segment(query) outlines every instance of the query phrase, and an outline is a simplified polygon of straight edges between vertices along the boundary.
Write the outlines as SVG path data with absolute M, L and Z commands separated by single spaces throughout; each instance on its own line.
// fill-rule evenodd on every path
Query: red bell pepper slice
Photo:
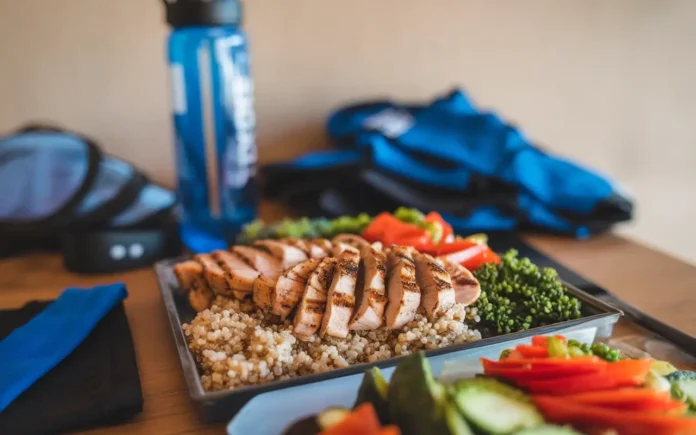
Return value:
M 580 404 L 564 398 L 541 396 L 534 396 L 533 401 L 548 421 L 559 424 L 569 424 L 583 429 L 592 428 L 612 429 L 623 435 L 684 435 L 696 433 L 696 419 L 674 415 L 650 413 L 639 411 L 619 411 L 615 409 L 608 409 Z
M 378 435 L 381 429 L 378 417 L 371 403 L 364 403 L 357 407 L 354 411 L 349 414 L 339 423 L 321 432 L 320 435 L 351 435 L 355 434 Z
M 581 374 L 554 379 L 540 380 L 520 380 L 515 383 L 535 394 L 566 395 L 590 391 L 605 390 L 623 387 L 634 387 L 643 384 L 652 362 L 647 360 L 625 360 L 606 364 L 601 372 L 586 374 Z
M 592 357 L 593 358 L 585 358 L 579 362 L 575 360 L 573 363 L 565 363 L 572 360 L 561 359 L 556 363 L 548 364 L 549 359 L 542 360 L 534 359 L 526 359 L 527 362 L 522 364 L 513 364 L 522 360 L 512 361 L 504 360 L 503 363 L 483 359 L 482 361 L 485 374 L 503 378 L 522 383 L 526 381 L 540 380 L 546 380 L 558 378 L 564 379 L 568 377 L 593 373 L 597 374 L 602 372 L 608 363 Z M 547 363 L 545 364 L 538 364 L 539 360 Z
M 546 348 L 548 347 L 548 336 L 533 336 L 532 339 L 532 345 L 539 346 Z M 563 343 L 567 342 L 565 337 L 560 335 L 556 335 L 555 338 L 562 341 Z
M 546 346 L 530 345 L 522 345 L 517 345 L 516 350 L 518 351 L 526 358 L 544 358 L 548 357 L 548 350 Z
M 483 251 L 481 248 L 487 245 L 482 245 L 471 240 L 461 239 L 448 243 L 430 244 L 430 246 L 422 246 L 423 252 L 435 256 L 440 256 L 462 252 L 475 247 L 480 248 L 473 252 Z
M 440 239 L 440 243 L 445 242 L 455 234 L 452 227 L 437 211 L 432 211 L 426 215 L 424 219 L 425 222 L 433 222 L 441 226 L 442 230 L 442 235 Z
M 484 369 L 493 368 L 522 368 L 529 367 L 533 368 L 540 367 L 552 367 L 565 366 L 572 367 L 589 364 L 600 365 L 608 364 L 607 362 L 595 356 L 586 356 L 569 359 L 556 357 L 541 359 L 510 359 L 509 357 L 503 360 L 497 361 L 490 360 L 485 358 L 481 358 Z
M 668 391 L 658 391 L 647 388 L 622 388 L 608 391 L 597 391 L 587 392 L 564 396 L 565 399 L 581 404 L 595 406 L 626 410 L 636 410 L 663 412 L 669 411 L 682 412 L 686 410 L 687 405 L 672 398 Z
M 589 374 L 600 374 L 603 370 L 603 365 L 588 364 L 590 365 L 566 366 L 547 367 L 525 368 L 502 368 L 488 369 L 483 372 L 487 375 L 507 379 L 514 382 L 524 383 L 526 381 L 561 379 L 571 376 L 575 376 Z
M 499 264 L 501 260 L 499 256 L 492 250 L 486 245 L 486 249 L 478 255 L 466 261 L 460 262 L 460 264 L 470 270 L 475 270 L 488 263 Z
M 426 237 L 421 240 L 428 240 L 428 235 L 426 231 L 414 225 L 407 223 L 401 221 L 389 213 L 382 213 L 373 219 L 369 226 L 362 231 L 362 237 L 371 242 L 381 241 L 386 246 L 393 244 L 406 244 L 402 242 L 410 240 L 408 239 Z

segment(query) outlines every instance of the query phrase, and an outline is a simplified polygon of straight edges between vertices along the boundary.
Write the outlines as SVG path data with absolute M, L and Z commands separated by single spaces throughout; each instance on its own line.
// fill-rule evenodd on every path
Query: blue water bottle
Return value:
M 194 252 L 204 252 L 224 247 L 245 224 L 256 217 L 257 197 L 255 178 L 257 155 L 255 140 L 255 120 L 252 85 L 246 35 L 240 30 L 241 8 L 239 0 L 165 0 L 167 22 L 173 28 L 168 40 L 168 57 L 172 91 L 172 108 L 175 133 L 178 193 L 181 205 L 181 234 L 185 245 Z

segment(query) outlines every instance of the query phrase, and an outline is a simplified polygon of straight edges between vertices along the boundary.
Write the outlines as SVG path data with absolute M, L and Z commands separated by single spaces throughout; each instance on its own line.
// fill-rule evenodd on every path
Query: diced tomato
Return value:
M 648 413 L 640 411 L 622 411 L 614 409 L 609 409 L 577 403 L 562 397 L 533 396 L 534 402 L 548 421 L 559 424 L 569 424 L 581 428 L 593 428 L 612 429 L 623 435 L 684 435 L 696 433 L 696 419 L 676 415 Z
M 321 432 L 320 435 L 352 435 L 357 434 L 374 435 L 378 435 L 381 429 L 378 417 L 371 403 L 363 403 L 347 416 L 339 423 Z
M 518 345 L 515 350 L 519 351 L 525 358 L 544 358 L 548 357 L 548 351 L 546 346 L 530 345 Z
M 545 348 L 549 347 L 548 346 L 548 337 L 546 336 L 533 336 L 532 339 L 532 344 L 536 346 L 541 346 Z M 564 343 L 566 342 L 566 338 L 565 337 L 560 335 L 557 335 L 554 337 L 560 340 Z

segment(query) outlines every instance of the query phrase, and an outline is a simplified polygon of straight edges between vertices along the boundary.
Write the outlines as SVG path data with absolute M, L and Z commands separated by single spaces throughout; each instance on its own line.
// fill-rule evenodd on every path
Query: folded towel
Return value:
M 374 213 L 387 210 L 394 204 L 440 210 L 458 231 L 510 229 L 529 226 L 582 237 L 607 229 L 614 223 L 631 219 L 632 203 L 613 182 L 593 171 L 539 149 L 515 127 L 506 123 L 496 114 L 477 110 L 461 90 L 426 105 L 410 106 L 387 102 L 368 103 L 342 109 L 331 115 L 328 122 L 328 133 L 339 149 L 308 154 L 290 162 L 265 166 L 262 170 L 266 195 L 308 208 L 297 211 L 315 214 L 347 214 L 350 209 Z
M 88 335 L 102 318 L 119 302 L 127 297 L 127 290 L 122 283 L 100 286 L 88 290 L 70 288 L 64 291 L 57 300 L 26 324 L 16 329 L 0 342 L 0 412 L 35 382 L 52 369 L 72 352 Z

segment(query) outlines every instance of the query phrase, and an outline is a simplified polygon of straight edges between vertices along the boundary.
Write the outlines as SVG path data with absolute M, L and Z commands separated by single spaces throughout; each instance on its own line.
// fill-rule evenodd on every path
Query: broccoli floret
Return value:
M 484 324 L 497 330 L 498 333 L 507 333 L 529 329 L 533 327 L 581 318 L 581 303 L 578 299 L 566 293 L 565 288 L 555 270 L 549 268 L 541 269 L 526 258 L 518 258 L 517 250 L 511 250 L 502 256 L 500 264 L 487 263 L 475 271 L 475 276 L 480 282 L 482 293 L 475 306 Z

